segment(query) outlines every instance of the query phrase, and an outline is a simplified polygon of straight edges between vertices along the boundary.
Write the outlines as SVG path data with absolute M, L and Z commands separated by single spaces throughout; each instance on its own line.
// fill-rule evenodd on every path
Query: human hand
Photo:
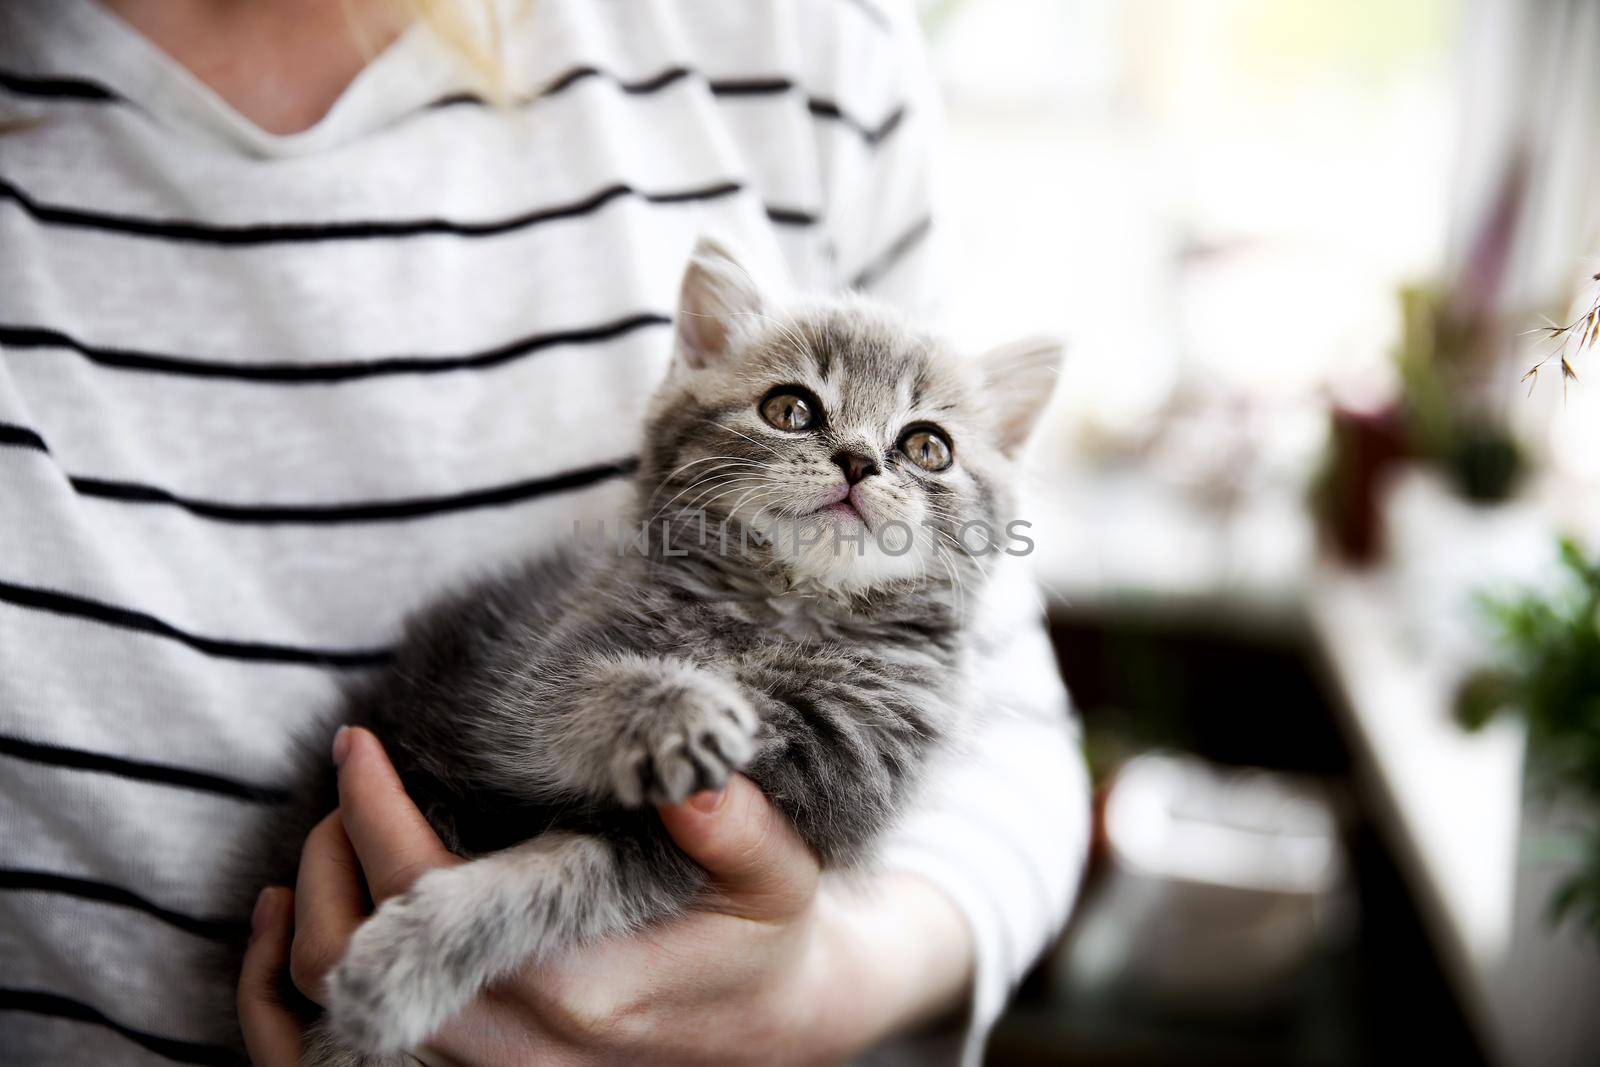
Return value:
M 971 950 L 964 922 L 939 891 L 912 877 L 881 877 L 870 895 L 847 892 L 820 876 L 815 858 L 749 780 L 737 776 L 721 794 L 699 794 L 686 804 L 661 809 L 662 820 L 678 845 L 711 874 L 711 890 L 700 908 L 675 922 L 563 955 L 493 986 L 417 1052 L 429 1062 L 460 1064 L 635 1062 L 838 1062 L 911 1022 L 956 1003 L 971 968 Z M 273 997 L 274 976 L 287 961 L 296 985 L 315 1001 L 324 996 L 323 982 L 374 902 L 402 892 L 425 871 L 464 862 L 446 850 L 407 796 L 376 738 L 361 729 L 345 733 L 340 770 L 340 806 L 307 839 L 297 889 L 269 888 L 260 899 L 239 990 L 240 1021 L 256 1067 L 286 1067 L 299 1061 L 299 1023 Z

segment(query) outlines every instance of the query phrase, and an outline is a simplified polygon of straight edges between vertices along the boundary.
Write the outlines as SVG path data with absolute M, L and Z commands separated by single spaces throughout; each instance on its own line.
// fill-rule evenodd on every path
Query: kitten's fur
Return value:
M 671 844 L 651 806 L 720 785 L 736 770 L 750 776 L 830 868 L 861 862 L 905 804 L 933 747 L 958 729 L 970 702 L 964 680 L 970 618 L 987 566 L 962 548 L 962 524 L 972 519 L 1005 530 L 1014 458 L 1049 395 L 1059 351 L 1047 341 L 1009 347 L 972 366 L 886 310 L 855 298 L 773 306 L 722 248 L 703 240 L 685 276 L 673 368 L 649 408 L 633 521 L 648 524 L 647 549 L 618 555 L 614 541 L 573 547 L 461 592 L 413 619 L 393 669 L 348 702 L 342 721 L 370 726 L 384 742 L 410 794 L 448 845 L 475 862 L 426 874 L 362 925 L 330 979 L 327 1016 L 316 1026 L 308 1059 L 317 1063 L 366 1063 L 420 1043 L 491 981 L 559 950 L 675 916 L 693 901 L 705 874 Z M 880 470 L 857 484 L 857 506 L 871 531 L 897 519 L 919 534 L 903 556 L 847 541 L 796 547 L 797 523 L 860 532 L 853 519 L 813 517 L 844 488 L 841 449 L 871 458 Z M 334 803 L 332 772 L 323 756 L 268 842 L 253 852 L 252 883 L 292 881 L 303 835 Z M 775 429 L 758 410 L 772 387 L 801 384 L 822 404 L 821 426 L 802 433 Z M 896 447 L 906 425 L 926 422 L 938 425 L 953 443 L 953 466 L 935 474 L 915 466 Z

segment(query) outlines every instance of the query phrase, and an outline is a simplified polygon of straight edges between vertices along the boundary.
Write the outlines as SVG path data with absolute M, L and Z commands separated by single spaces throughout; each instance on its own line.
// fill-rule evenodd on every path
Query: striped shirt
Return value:
M 276 137 L 251 126 L 185 70 L 91 0 L 8 0 L 0 15 L 0 331 L 0 1063 L 224 1063 L 232 992 L 207 987 L 204 961 L 244 917 L 220 913 L 218 878 L 229 844 L 278 800 L 296 728 L 337 700 L 341 684 L 380 665 L 405 613 L 468 575 L 535 550 L 620 507 L 645 399 L 664 369 L 678 278 L 696 234 L 722 232 L 812 290 L 858 287 L 917 311 L 930 308 L 934 243 L 928 175 L 934 115 L 908 5 L 873 0 L 542 0 L 509 47 L 514 101 L 487 107 L 443 46 L 419 26 L 381 53 L 312 130 Z M 969 1057 L 1019 974 L 1066 914 L 1085 840 L 1086 796 L 1060 685 L 1033 610 L 1017 601 L 1017 639 L 993 670 L 995 716 L 893 843 L 889 861 L 943 886 L 971 922 L 979 959 Z

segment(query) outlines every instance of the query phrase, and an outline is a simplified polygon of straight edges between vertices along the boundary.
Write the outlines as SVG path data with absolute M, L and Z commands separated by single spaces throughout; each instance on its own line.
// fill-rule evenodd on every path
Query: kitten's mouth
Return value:
M 842 517 L 848 516 L 864 522 L 864 518 L 854 505 L 848 499 L 825 505 L 815 513 L 822 514 L 834 514 Z
M 840 486 L 843 492 L 833 500 L 826 502 L 810 513 L 814 515 L 832 517 L 840 520 L 857 522 L 870 529 L 864 510 L 857 504 L 851 486 Z

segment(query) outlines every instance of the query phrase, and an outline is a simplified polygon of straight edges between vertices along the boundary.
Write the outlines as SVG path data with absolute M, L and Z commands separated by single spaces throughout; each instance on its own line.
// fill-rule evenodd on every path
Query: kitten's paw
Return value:
M 649 703 L 649 711 L 641 710 L 632 730 L 618 742 L 609 766 L 614 790 L 621 803 L 631 807 L 649 803 L 677 804 L 698 791 L 719 788 L 755 755 L 761 721 L 736 686 L 707 673 L 698 673 L 686 682 L 680 678 L 661 685 Z
M 438 870 L 425 875 L 405 894 L 388 900 L 356 931 L 348 950 L 329 978 L 327 1006 L 332 1030 L 341 1041 L 369 1055 L 388 1056 L 419 1045 L 475 996 L 481 984 L 480 969 L 473 965 L 471 940 L 451 936 L 448 909 L 450 870 Z

